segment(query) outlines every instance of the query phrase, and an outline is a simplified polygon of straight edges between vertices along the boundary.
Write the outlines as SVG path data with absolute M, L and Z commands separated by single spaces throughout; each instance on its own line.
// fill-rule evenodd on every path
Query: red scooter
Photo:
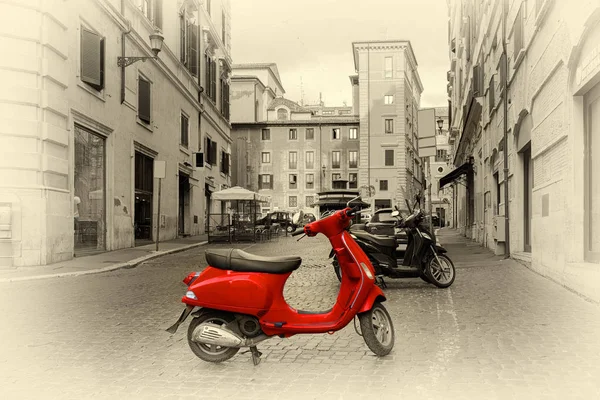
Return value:
M 359 207 L 350 208 L 351 200 L 345 209 L 338 211 L 326 218 L 307 224 L 303 228 L 293 232 L 292 236 L 303 234 L 311 237 L 321 233 L 328 237 L 343 271 L 341 285 L 337 300 L 332 309 L 322 312 L 296 310 L 287 304 L 283 295 L 284 286 L 291 273 L 300 267 L 302 260 L 297 256 L 275 257 L 263 257 L 247 253 L 239 249 L 211 250 L 205 252 L 208 265 L 204 271 L 191 273 L 182 281 L 189 287 L 182 301 L 186 306 L 178 321 L 166 331 L 173 335 L 190 314 L 194 317 L 188 328 L 188 343 L 192 350 L 200 359 L 210 362 L 221 362 L 231 358 L 242 348 L 249 347 L 254 365 L 259 364 L 261 354 L 256 347 L 257 343 L 275 336 L 288 338 L 297 334 L 326 333 L 332 334 L 345 327 L 358 315 L 362 335 L 369 349 L 379 356 L 384 356 L 390 353 L 394 345 L 395 336 L 391 317 L 382 303 L 387 298 L 376 284 L 374 270 L 367 256 L 356 243 L 345 229 L 358 211 Z M 201 308 L 192 313 L 197 306 Z

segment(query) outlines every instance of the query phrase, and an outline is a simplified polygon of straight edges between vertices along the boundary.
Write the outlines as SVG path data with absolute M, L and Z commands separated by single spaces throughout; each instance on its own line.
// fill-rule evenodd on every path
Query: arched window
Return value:
M 279 108 L 277 112 L 277 119 L 280 120 L 287 120 L 288 118 L 288 113 L 286 109 L 282 108 Z

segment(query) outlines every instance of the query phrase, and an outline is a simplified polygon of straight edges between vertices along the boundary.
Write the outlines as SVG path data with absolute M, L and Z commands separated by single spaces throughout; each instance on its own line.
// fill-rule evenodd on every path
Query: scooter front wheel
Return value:
M 384 356 L 389 354 L 394 347 L 395 339 L 395 334 L 392 320 L 387 310 L 381 303 L 377 302 L 373 306 L 369 311 L 362 313 L 358 315 L 360 323 L 362 334 L 365 341 L 370 350 L 378 356 Z
M 202 323 L 213 323 L 219 325 L 225 325 L 233 320 L 234 318 L 231 314 L 219 311 L 207 311 L 200 316 L 195 318 L 190 322 L 187 336 L 189 345 L 194 354 L 204 361 L 217 363 L 225 361 L 231 358 L 239 351 L 239 348 L 227 347 L 208 344 L 196 342 L 192 340 L 195 329 Z
M 452 285 L 455 279 L 455 268 L 453 263 L 450 258 L 443 254 L 438 254 L 436 258 L 433 254 L 427 263 L 426 270 L 426 275 L 432 283 L 439 288 L 446 288 Z

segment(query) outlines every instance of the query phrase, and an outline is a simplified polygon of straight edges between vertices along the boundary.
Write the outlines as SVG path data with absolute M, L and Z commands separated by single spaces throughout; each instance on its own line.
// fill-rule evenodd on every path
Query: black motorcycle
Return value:
M 434 235 L 423 226 L 424 215 L 419 208 L 414 207 L 412 212 L 404 221 L 399 217 L 399 211 L 395 211 L 392 215 L 398 219 L 398 227 L 406 231 L 408 238 L 408 243 L 405 251 L 397 251 L 398 243 L 396 236 L 373 235 L 363 230 L 361 226 L 350 227 L 349 232 L 369 258 L 376 272 L 378 283 L 385 288 L 383 277 L 396 278 L 415 278 L 419 277 L 425 281 L 441 288 L 447 288 L 453 284 L 455 277 L 455 268 L 451 260 L 446 254 L 447 250 L 437 243 Z M 337 277 L 341 282 L 341 271 L 335 254 L 332 250 L 328 258 L 333 258 L 333 266 Z

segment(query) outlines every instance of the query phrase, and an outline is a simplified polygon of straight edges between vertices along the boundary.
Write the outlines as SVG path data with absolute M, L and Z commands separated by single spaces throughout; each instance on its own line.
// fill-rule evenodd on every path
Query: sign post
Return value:
M 166 161 L 158 161 L 154 160 L 154 177 L 158 179 L 158 195 L 157 226 L 156 247 L 156 251 L 159 252 L 159 246 L 161 218 L 161 185 L 162 181 L 166 176 Z

